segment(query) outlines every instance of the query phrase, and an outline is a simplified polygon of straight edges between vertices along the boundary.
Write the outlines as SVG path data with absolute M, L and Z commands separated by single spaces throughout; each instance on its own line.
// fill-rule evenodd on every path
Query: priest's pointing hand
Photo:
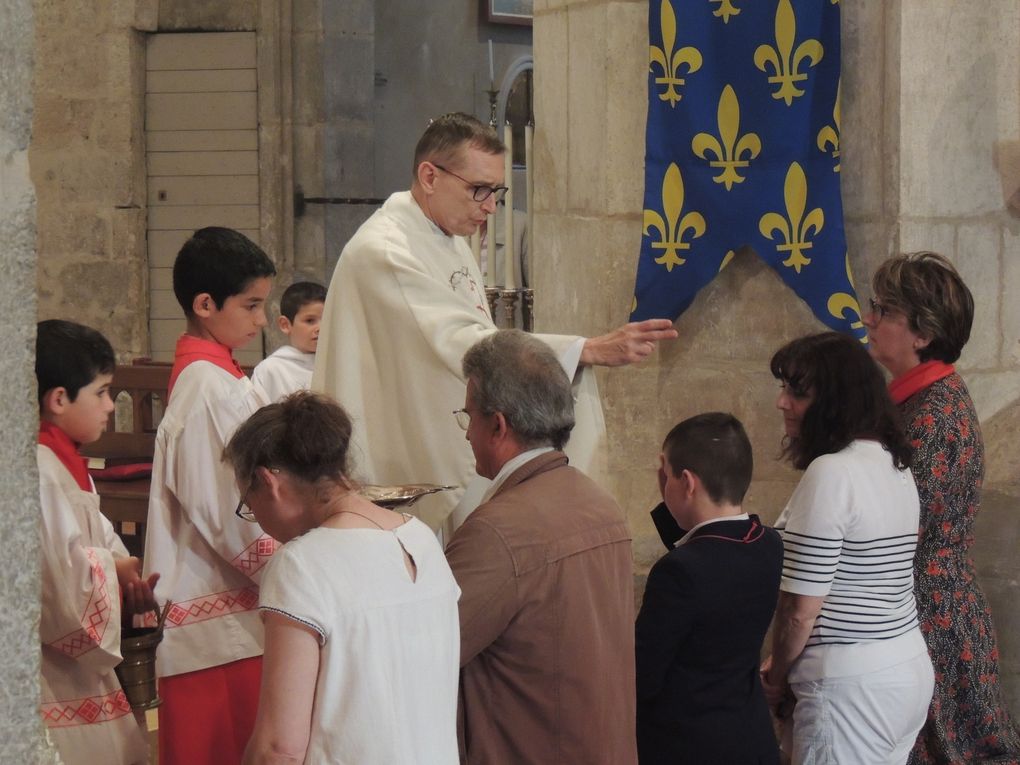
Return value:
M 621 366 L 641 361 L 650 355 L 659 341 L 674 339 L 679 336 L 669 319 L 650 319 L 639 322 L 631 322 L 603 335 L 586 339 L 580 358 L 581 363 L 586 365 Z

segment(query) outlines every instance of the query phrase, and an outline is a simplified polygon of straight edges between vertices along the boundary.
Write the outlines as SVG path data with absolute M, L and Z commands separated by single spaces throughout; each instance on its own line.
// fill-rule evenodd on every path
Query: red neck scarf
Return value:
M 172 395 L 172 391 L 178 377 L 188 365 L 196 361 L 207 361 L 214 364 L 239 379 L 246 375 L 233 357 L 230 349 L 218 342 L 201 338 L 184 333 L 178 340 L 175 350 L 175 358 L 168 386 L 168 399 Z
M 893 380 L 889 385 L 889 392 L 894 404 L 899 405 L 920 391 L 928 387 L 937 381 L 953 374 L 955 370 L 953 365 L 935 360 L 931 360 L 919 364 L 901 376 Z
M 38 443 L 49 448 L 58 458 L 70 473 L 82 490 L 90 493 L 94 492 L 87 470 L 87 460 L 78 453 L 78 446 L 59 426 L 41 419 L 39 428 Z

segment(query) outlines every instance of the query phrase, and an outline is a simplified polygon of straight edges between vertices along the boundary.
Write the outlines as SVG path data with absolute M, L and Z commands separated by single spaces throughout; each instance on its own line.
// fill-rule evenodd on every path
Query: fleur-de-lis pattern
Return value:
M 700 237 L 705 233 L 706 225 L 702 215 L 694 211 L 683 214 L 684 198 L 684 190 L 682 176 L 677 164 L 671 164 L 667 170 L 662 182 L 662 212 L 652 209 L 644 209 L 644 236 L 650 236 L 653 229 L 657 236 L 652 237 L 651 247 L 653 251 L 662 251 L 661 255 L 655 258 L 655 262 L 666 267 L 667 272 L 671 272 L 674 266 L 683 265 L 686 261 L 678 252 L 690 250 L 691 244 L 684 239 L 689 232 L 691 239 Z
M 680 76 L 682 71 L 689 75 L 699 70 L 703 60 L 700 51 L 690 46 L 675 49 L 677 28 L 676 17 L 670 0 L 662 0 L 660 9 L 661 47 L 650 45 L 650 71 L 654 72 L 657 65 L 660 74 L 654 80 L 656 86 L 666 88 L 659 93 L 660 100 L 669 102 L 674 108 L 682 97 L 679 89 L 686 84 L 686 79 Z
M 817 145 L 819 150 L 823 152 L 829 152 L 835 161 L 833 172 L 840 172 L 841 165 L 840 158 L 841 89 L 841 81 L 837 88 L 837 94 L 833 114 L 833 125 L 827 125 L 820 130 L 817 137 Z
M 729 23 L 730 17 L 740 14 L 740 9 L 733 5 L 733 0 L 709 0 L 709 2 L 720 5 L 718 9 L 714 11 L 713 15 L 722 19 L 723 23 Z
M 790 165 L 784 184 L 785 209 L 784 213 L 768 212 L 760 218 L 759 229 L 762 235 L 770 239 L 777 239 L 776 233 L 784 240 L 776 245 L 777 252 L 789 255 L 782 262 L 783 266 L 790 267 L 800 274 L 801 268 L 810 264 L 811 260 L 804 253 L 813 248 L 812 237 L 824 228 L 824 212 L 819 206 L 806 212 L 807 196 L 807 181 L 803 170 L 799 164 L 795 162 Z
M 739 134 L 740 122 L 739 102 L 732 87 L 726 84 L 721 94 L 718 107 L 718 123 L 719 137 L 706 133 L 697 133 L 692 142 L 692 149 L 699 158 L 704 159 L 709 152 L 716 158 L 709 162 L 709 166 L 721 170 L 720 174 L 714 177 L 715 182 L 723 184 L 728 192 L 737 183 L 743 182 L 744 178 L 737 170 L 749 167 L 750 161 L 758 156 L 761 150 L 761 141 L 755 133 Z
M 802 0 L 649 0 L 650 54 L 642 240 L 631 318 L 677 317 L 744 246 L 767 262 L 825 325 L 866 340 L 860 309 L 849 268 L 839 187 L 840 139 L 840 4 Z
M 771 68 L 773 74 L 768 77 L 768 83 L 780 86 L 773 94 L 773 98 L 783 100 L 787 106 L 791 105 L 794 98 L 804 95 L 806 91 L 798 87 L 798 83 L 804 83 L 808 78 L 808 74 L 801 71 L 801 65 L 805 63 L 814 68 L 822 59 L 825 51 L 819 40 L 811 38 L 804 40 L 795 46 L 797 29 L 795 13 L 789 0 L 779 0 L 774 20 L 775 45 L 763 44 L 756 49 L 754 56 L 755 66 L 764 73 Z

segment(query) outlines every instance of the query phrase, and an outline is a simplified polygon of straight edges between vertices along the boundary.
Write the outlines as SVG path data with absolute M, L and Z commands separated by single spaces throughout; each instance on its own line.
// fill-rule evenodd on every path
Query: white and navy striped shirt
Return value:
M 889 453 L 876 441 L 857 440 L 838 453 L 818 457 L 809 466 L 775 527 L 783 535 L 785 556 L 781 589 L 790 593 L 826 597 L 806 647 L 855 644 L 893 639 L 917 628 L 918 622 L 913 589 L 913 560 L 917 542 L 919 511 L 918 495 L 910 470 L 896 470 Z

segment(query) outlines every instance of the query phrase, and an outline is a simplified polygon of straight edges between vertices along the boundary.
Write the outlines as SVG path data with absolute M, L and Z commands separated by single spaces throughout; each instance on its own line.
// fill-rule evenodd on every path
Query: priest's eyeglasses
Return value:
M 494 198 L 497 204 L 502 203 L 506 193 L 509 189 L 505 186 L 498 186 L 494 187 L 486 185 L 472 183 L 472 182 L 436 163 L 431 163 L 438 169 L 459 179 L 472 189 L 474 202 L 484 202 L 491 196 L 495 195 Z

